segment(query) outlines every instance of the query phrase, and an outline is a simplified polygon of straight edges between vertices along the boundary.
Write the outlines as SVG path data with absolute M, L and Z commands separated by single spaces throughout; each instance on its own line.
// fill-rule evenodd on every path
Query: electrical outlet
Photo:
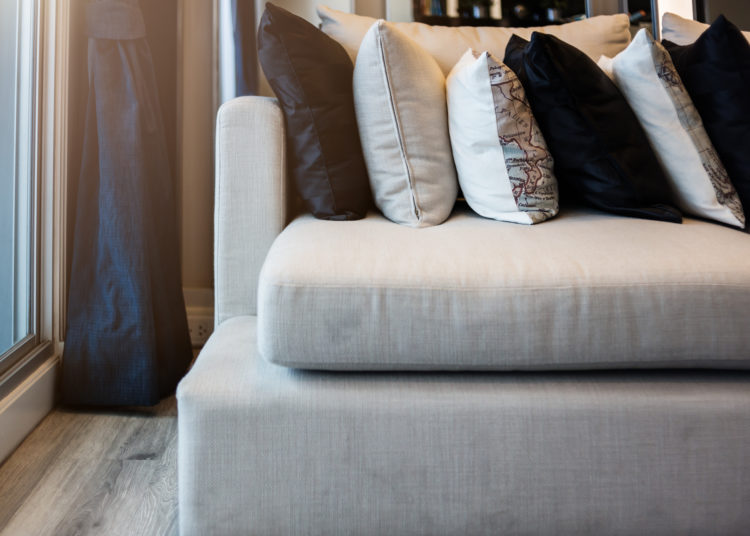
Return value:
M 204 345 L 213 331 L 213 316 L 206 315 L 188 314 L 188 325 L 192 347 L 200 347 Z
M 200 348 L 205 344 L 213 331 L 214 327 L 214 298 L 212 289 L 198 288 L 184 288 L 184 293 L 187 317 L 191 343 L 194 348 Z

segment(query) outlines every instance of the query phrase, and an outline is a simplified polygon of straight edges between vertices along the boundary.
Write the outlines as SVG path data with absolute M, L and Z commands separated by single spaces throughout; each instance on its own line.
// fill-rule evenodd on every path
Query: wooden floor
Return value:
M 56 409 L 43 421 L 0 468 L 0 536 L 139 535 L 176 535 L 178 531 L 176 466 L 177 462 L 177 412 L 175 398 L 170 397 L 154 408 L 112 412 L 78 412 Z

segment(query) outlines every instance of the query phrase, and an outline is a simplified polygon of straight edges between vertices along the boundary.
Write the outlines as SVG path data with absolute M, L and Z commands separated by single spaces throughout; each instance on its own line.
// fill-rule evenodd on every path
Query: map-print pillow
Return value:
M 615 214 L 680 223 L 680 212 L 671 205 L 672 194 L 666 179 L 637 119 L 617 87 L 591 59 L 578 49 L 550 35 L 534 33 L 530 42 L 514 35 L 508 44 L 504 63 L 516 73 L 524 88 L 535 117 L 554 159 L 554 169 L 560 192 L 560 203 L 563 208 L 574 199 Z
M 526 224 L 539 223 L 556 215 L 558 211 L 557 182 L 553 173 L 553 160 L 532 113 L 523 88 L 517 77 L 510 69 L 488 52 L 477 53 L 469 49 L 454 67 L 446 81 L 450 139 L 460 187 L 469 206 L 480 215 L 498 220 Z
M 706 132 L 700 116 L 682 82 L 666 49 L 652 38 L 649 32 L 642 28 L 626 50 L 615 56 L 612 66 L 615 80 L 638 117 L 673 187 L 679 207 L 687 213 L 743 228 L 745 224 L 745 217 L 739 197 L 729 178 L 728 174 Z
M 702 119 L 706 130 L 719 155 L 740 198 L 746 213 L 750 207 L 750 129 L 750 44 L 737 27 L 720 15 L 714 22 L 692 45 L 680 46 L 664 41 L 665 45 L 686 88 Z

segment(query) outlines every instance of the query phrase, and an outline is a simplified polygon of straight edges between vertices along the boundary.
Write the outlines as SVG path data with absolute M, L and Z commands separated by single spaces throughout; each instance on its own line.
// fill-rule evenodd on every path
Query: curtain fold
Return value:
M 61 393 L 63 403 L 75 405 L 152 405 L 171 392 L 188 367 L 192 356 L 181 283 L 174 182 L 170 169 L 153 64 L 138 0 L 100 0 L 87 6 L 89 88 L 82 164 L 78 190 L 66 333 L 62 368 Z

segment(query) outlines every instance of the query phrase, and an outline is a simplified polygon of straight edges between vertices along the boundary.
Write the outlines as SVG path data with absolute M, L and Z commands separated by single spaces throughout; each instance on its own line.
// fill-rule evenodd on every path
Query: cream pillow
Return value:
M 553 171 L 554 162 L 532 112 L 521 83 L 513 71 L 488 52 L 477 53 L 469 49 L 452 70 L 447 80 L 447 96 L 451 144 L 461 189 L 470 207 L 480 215 L 498 220 L 526 224 L 539 223 L 556 215 L 558 211 L 558 190 Z
M 745 224 L 745 218 L 739 197 L 706 132 L 700 117 L 678 74 L 666 49 L 652 38 L 650 33 L 642 28 L 627 49 L 614 58 L 612 66 L 615 81 L 638 118 L 671 184 L 679 206 L 684 212 L 742 228 Z
M 380 20 L 375 22 L 364 36 L 355 65 L 353 80 L 355 109 L 365 160 L 376 205 L 391 221 L 415 227 L 423 227 L 442 223 L 450 214 L 456 199 L 458 186 L 451 151 L 448 128 L 444 75 L 433 58 L 415 42 L 396 29 L 394 24 Z
M 506 46 L 512 35 L 516 34 L 528 40 L 534 31 L 551 34 L 580 49 L 595 61 L 602 55 L 613 56 L 623 50 L 630 41 L 629 20 L 626 14 L 599 16 L 560 25 L 528 28 L 474 27 L 454 27 L 432 26 L 421 23 L 391 23 L 399 30 L 415 41 L 434 57 L 446 76 L 468 48 L 492 53 L 495 57 L 504 58 Z M 364 35 L 376 20 L 372 18 L 342 12 L 318 5 L 317 12 L 322 22 L 321 29 L 344 47 L 354 61 Z
M 693 43 L 710 25 L 684 18 L 672 13 L 665 13 L 662 18 L 662 38 L 679 45 L 685 45 Z M 750 43 L 750 32 L 742 31 L 745 37 Z

